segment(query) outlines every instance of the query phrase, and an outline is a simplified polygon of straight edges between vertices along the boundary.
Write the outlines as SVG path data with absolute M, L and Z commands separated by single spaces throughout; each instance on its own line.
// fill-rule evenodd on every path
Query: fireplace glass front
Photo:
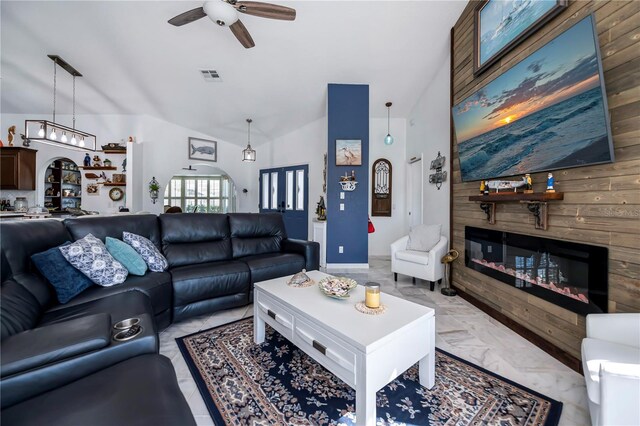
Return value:
M 608 249 L 603 247 L 471 227 L 465 227 L 465 265 L 470 268 L 572 311 L 581 314 L 607 312 L 608 268 Z

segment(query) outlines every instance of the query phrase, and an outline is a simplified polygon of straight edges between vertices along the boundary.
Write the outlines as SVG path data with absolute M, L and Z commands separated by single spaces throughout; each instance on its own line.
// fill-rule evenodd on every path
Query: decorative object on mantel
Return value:
M 92 162 L 92 168 L 98 168 L 103 167 L 101 159 L 98 155 L 94 155 Z
M 495 224 L 495 202 L 503 202 L 516 201 L 527 204 L 527 208 L 533 215 L 535 219 L 535 229 L 547 230 L 548 226 L 548 209 L 547 202 L 552 201 L 563 200 L 564 196 L 563 192 L 543 193 L 520 193 L 509 192 L 505 193 L 494 193 L 487 195 L 470 196 L 468 201 L 479 201 L 481 209 L 486 213 L 489 224 Z
M 255 162 L 256 160 L 256 151 L 251 147 L 250 142 L 250 127 L 252 122 L 252 118 L 247 118 L 246 121 L 248 125 L 248 142 L 247 146 L 242 152 L 242 161 Z
M 392 145 L 394 141 L 394 139 L 390 134 L 390 107 L 392 106 L 392 102 L 388 102 L 384 105 L 387 107 L 388 123 L 388 132 L 385 138 L 384 139 L 384 144 L 387 145 Z
M 189 153 L 188 158 L 190 159 L 213 162 L 217 162 L 217 143 L 216 141 L 192 137 L 188 137 L 188 151 Z
M 525 185 L 525 189 L 524 193 L 530 194 L 534 192 L 533 190 L 533 186 L 532 179 L 529 173 L 528 173 L 526 174 L 525 175 L 525 179 L 526 183 Z
M 126 174 L 119 174 L 115 173 L 113 174 L 112 175 L 112 182 L 115 184 L 126 184 Z
M 96 151 L 97 143 L 96 136 L 92 134 L 79 130 L 75 128 L 76 119 L 75 102 L 75 87 L 76 77 L 82 77 L 81 73 L 57 55 L 47 55 L 54 62 L 53 85 L 53 108 L 52 121 L 42 120 L 25 120 L 25 144 L 35 141 L 69 149 L 73 149 L 83 151 L 87 150 Z M 56 122 L 56 101 L 57 79 L 57 67 L 59 66 L 72 75 L 73 83 L 72 108 L 72 127 L 64 126 Z M 67 133 L 71 136 L 69 140 Z M 61 135 L 58 141 L 59 132 Z
M 317 216 L 317 220 L 320 221 L 326 221 L 326 208 L 324 198 L 323 196 L 320 196 L 320 200 L 317 204 L 317 207 L 315 212 Z
M 548 173 L 547 182 L 546 192 L 549 193 L 555 193 L 554 184 L 555 184 L 555 180 L 552 173 Z
M 441 289 L 441 293 L 446 296 L 455 296 L 458 292 L 450 286 L 451 280 L 451 263 L 455 261 L 459 256 L 459 252 L 454 249 L 450 249 L 446 255 L 442 257 L 441 261 L 445 266 L 445 272 L 444 277 L 445 285 Z
M 83 160 L 83 163 L 84 167 L 91 167 L 91 158 L 89 154 L 87 152 Z
M 160 189 L 160 185 L 158 181 L 157 181 L 155 177 L 152 177 L 152 179 L 149 183 L 149 191 L 152 202 L 154 204 L 156 203 L 158 198 Z
M 437 157 L 431 162 L 430 169 L 437 171 L 434 173 L 429 175 L 429 183 L 434 183 L 439 191 L 443 182 L 446 181 L 447 176 L 447 172 L 442 170 L 445 163 L 446 157 L 440 155 L 442 154 L 438 151 Z
M 519 181 L 496 180 L 486 181 L 486 187 L 495 191 L 495 194 L 500 194 L 500 190 L 509 190 L 513 189 L 513 193 L 517 193 L 517 189 L 527 185 L 528 182 L 525 176 Z
M 505 2 L 501 0 L 486 0 L 479 3 L 474 14 L 474 73 L 476 77 L 540 28 L 547 22 L 563 10 L 568 5 L 568 0 L 521 2 Z
M 111 160 L 110 160 L 106 158 L 105 159 L 103 162 L 103 166 L 106 167 L 111 167 L 112 165 L 112 164 Z

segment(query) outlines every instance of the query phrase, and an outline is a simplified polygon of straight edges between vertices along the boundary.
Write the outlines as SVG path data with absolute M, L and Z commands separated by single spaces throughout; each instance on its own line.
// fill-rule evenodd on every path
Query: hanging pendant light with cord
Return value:
M 250 128 L 252 121 L 252 119 L 248 118 L 246 120 L 248 124 L 248 141 L 247 148 L 242 151 L 243 156 L 242 161 L 247 161 L 252 162 L 256 161 L 256 151 L 252 149 L 251 145 L 250 144 Z
M 390 134 L 390 107 L 392 106 L 392 102 L 388 102 L 384 105 L 387 107 L 388 117 L 388 133 L 384 139 L 384 144 L 387 145 L 392 145 L 394 141 L 394 139 Z

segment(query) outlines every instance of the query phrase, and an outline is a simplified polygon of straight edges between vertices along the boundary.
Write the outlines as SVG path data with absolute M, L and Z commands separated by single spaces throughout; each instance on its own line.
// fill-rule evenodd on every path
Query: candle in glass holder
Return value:
M 365 285 L 365 305 L 369 308 L 376 309 L 380 307 L 380 284 L 373 282 L 367 282 Z

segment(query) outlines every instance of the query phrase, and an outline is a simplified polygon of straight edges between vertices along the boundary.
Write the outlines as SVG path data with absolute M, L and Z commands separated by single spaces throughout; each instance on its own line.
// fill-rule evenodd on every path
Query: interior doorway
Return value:
M 293 166 L 267 169 L 260 169 L 260 212 L 277 212 L 282 214 L 288 238 L 308 240 L 308 165 Z
M 408 203 L 408 218 L 409 230 L 415 226 L 423 223 L 423 183 L 424 179 L 422 155 L 421 156 L 412 158 L 409 162 L 409 171 L 407 175 Z

